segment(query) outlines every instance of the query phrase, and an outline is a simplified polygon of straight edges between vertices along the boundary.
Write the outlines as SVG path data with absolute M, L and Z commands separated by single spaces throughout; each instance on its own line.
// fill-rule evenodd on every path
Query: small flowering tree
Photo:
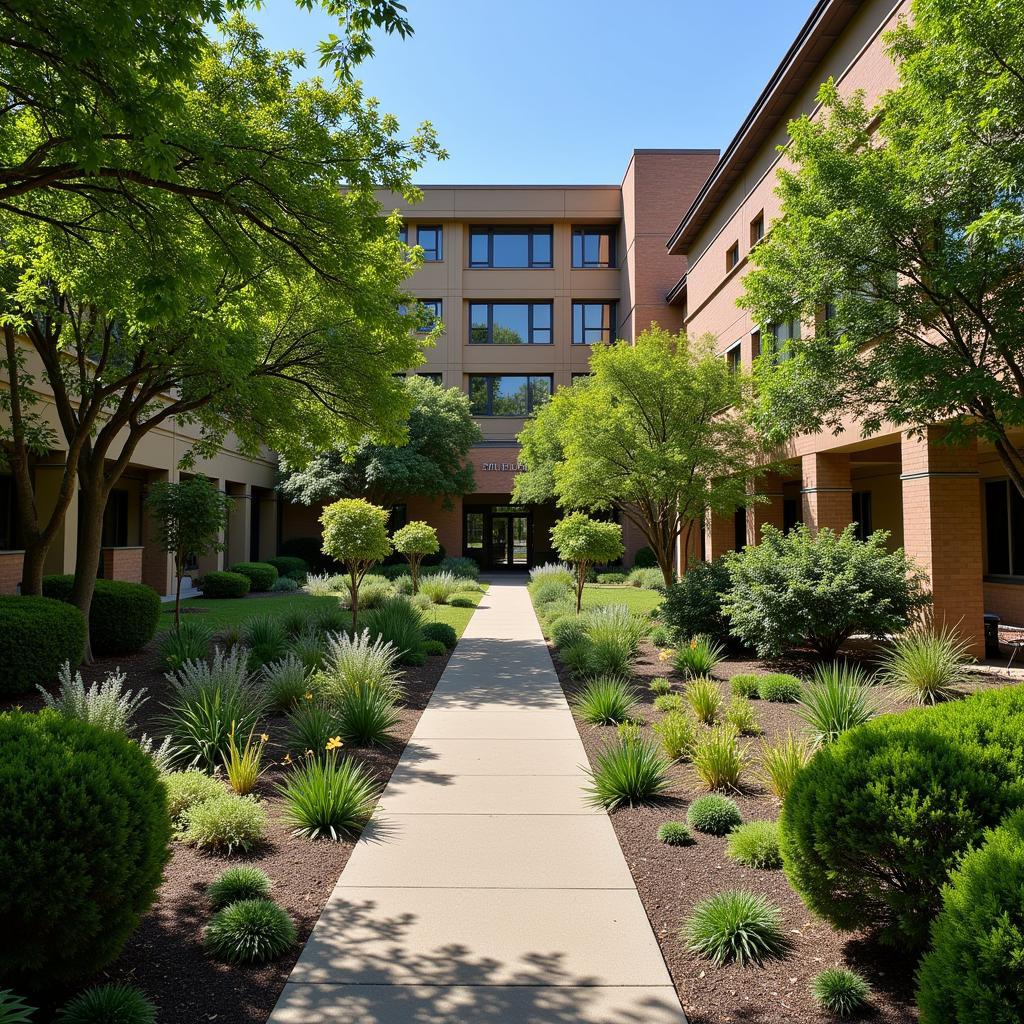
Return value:
M 612 561 L 620 557 L 624 551 L 621 526 L 616 523 L 596 521 L 581 512 L 574 512 L 560 520 L 551 531 L 552 542 L 561 559 L 573 564 L 576 570 L 576 612 L 580 612 L 584 585 L 588 566 Z
M 358 617 L 358 591 L 365 574 L 371 566 L 387 557 L 393 547 L 387 533 L 388 511 L 361 499 L 342 499 L 325 507 L 320 518 L 323 529 L 322 551 L 345 565 L 349 574 L 353 633 L 356 629 Z
M 409 562 L 412 580 L 413 594 L 418 592 L 419 569 L 424 557 L 439 552 L 439 544 L 436 530 L 424 521 L 412 521 L 394 533 L 392 540 L 395 551 L 405 556 Z

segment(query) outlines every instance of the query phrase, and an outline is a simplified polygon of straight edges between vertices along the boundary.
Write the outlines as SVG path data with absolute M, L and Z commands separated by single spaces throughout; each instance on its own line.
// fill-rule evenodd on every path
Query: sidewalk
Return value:
M 607 815 L 589 808 L 582 798 L 584 752 L 523 584 L 498 581 L 492 584 L 453 655 L 381 799 L 380 814 L 357 844 L 272 1014 L 271 1024 L 354 1022 L 368 1024 L 686 1024 L 684 1015 Z

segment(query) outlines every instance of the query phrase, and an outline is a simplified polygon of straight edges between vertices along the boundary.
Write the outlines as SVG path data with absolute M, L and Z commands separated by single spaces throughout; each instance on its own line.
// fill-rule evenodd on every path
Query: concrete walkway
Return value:
M 523 583 L 499 580 L 491 585 L 453 655 L 381 799 L 381 814 L 357 844 L 275 1008 L 270 1024 L 353 1022 L 366 1024 L 685 1024 L 685 1017 L 607 815 L 587 807 L 582 796 L 586 758 Z

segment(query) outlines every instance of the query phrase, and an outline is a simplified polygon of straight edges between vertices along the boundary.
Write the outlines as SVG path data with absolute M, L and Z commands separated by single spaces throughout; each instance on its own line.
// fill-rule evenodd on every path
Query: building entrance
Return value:
M 484 569 L 512 569 L 525 570 L 533 565 L 533 524 L 532 513 L 529 509 L 519 506 L 495 506 L 467 506 L 464 511 L 464 536 L 465 554 L 476 559 Z

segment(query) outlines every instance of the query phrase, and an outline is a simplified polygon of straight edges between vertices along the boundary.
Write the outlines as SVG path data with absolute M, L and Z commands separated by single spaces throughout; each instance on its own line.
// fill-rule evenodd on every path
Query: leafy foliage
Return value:
M 422 625 L 422 633 L 425 640 L 433 640 L 441 642 L 448 649 L 452 649 L 456 646 L 458 639 L 455 629 L 449 623 L 435 622 L 427 622 Z
M 63 664 L 68 663 L 76 669 L 82 662 L 85 645 L 85 621 L 76 607 L 45 597 L 0 596 L 0 695 L 11 696 L 32 690 L 36 686 L 53 682 Z
M 387 530 L 388 511 L 359 498 L 339 500 L 325 507 L 320 518 L 323 528 L 323 552 L 346 565 L 349 575 L 349 588 L 353 631 L 357 626 L 359 602 L 359 587 L 370 566 L 386 558 L 392 549 Z
M 162 779 L 166 790 L 168 814 L 172 823 L 179 827 L 183 822 L 185 813 L 197 804 L 211 798 L 218 797 L 225 792 L 223 785 L 219 780 L 196 769 L 168 772 Z
M 695 798 L 688 807 L 686 819 L 688 824 L 697 831 L 722 837 L 741 824 L 742 819 L 737 805 L 732 799 L 716 794 L 709 794 Z
M 408 523 L 393 534 L 392 541 L 396 552 L 405 556 L 409 560 L 413 593 L 417 593 L 420 565 L 424 557 L 437 552 L 439 548 L 436 529 L 425 522 L 417 520 Z
M 767 960 L 781 959 L 789 947 L 783 934 L 781 912 L 761 895 L 741 890 L 718 893 L 702 901 L 697 905 L 683 930 L 683 937 L 689 949 L 719 965 L 734 962 L 744 966 L 750 963 L 761 965 Z
M 217 959 L 231 964 L 261 964 L 279 958 L 297 942 L 297 934 L 294 923 L 286 911 L 269 900 L 261 899 L 235 901 L 216 913 L 204 932 L 203 943 L 208 952 Z
M 248 576 L 240 573 L 214 570 L 207 573 L 203 576 L 200 582 L 203 597 L 214 599 L 230 599 L 241 598 L 248 594 L 251 588 L 251 582 Z
M 264 839 L 268 820 L 266 810 L 257 800 L 250 796 L 240 796 L 223 790 L 220 794 L 195 803 L 183 814 L 180 838 L 185 842 L 196 847 L 230 855 L 236 852 L 249 853 L 260 845 Z
M 754 821 L 738 825 L 729 834 L 727 844 L 727 853 L 732 859 L 745 866 L 757 869 L 778 869 L 782 867 L 782 861 L 779 849 L 778 828 L 777 823 L 769 821 Z
M 36 1008 L 31 1006 L 20 996 L 9 989 L 0 989 L 0 1023 L 5 1024 L 32 1024 L 32 1018 Z
M 736 642 L 730 635 L 728 621 L 722 609 L 723 595 L 728 592 L 730 585 L 729 573 L 724 559 L 719 558 L 709 562 L 698 562 L 689 566 L 684 574 L 667 589 L 659 612 L 673 643 L 680 645 L 699 635 L 704 635 L 719 643 Z
M 575 566 L 576 609 L 578 614 L 582 604 L 582 595 L 588 569 L 591 565 L 607 563 L 620 558 L 623 553 L 622 530 L 619 524 L 594 520 L 582 512 L 572 512 L 557 522 L 551 531 L 552 544 L 561 559 Z
M 158 626 L 161 607 L 159 596 L 153 588 L 140 583 L 116 580 L 97 579 L 89 614 L 90 640 L 93 653 L 100 655 L 111 655 L 132 653 L 141 648 L 152 639 Z M 74 578 L 70 575 L 43 577 L 42 595 L 70 603 Z
M 230 571 L 247 577 L 250 581 L 251 591 L 256 592 L 269 591 L 278 578 L 278 571 L 272 564 L 264 562 L 241 562 L 231 565 Z

